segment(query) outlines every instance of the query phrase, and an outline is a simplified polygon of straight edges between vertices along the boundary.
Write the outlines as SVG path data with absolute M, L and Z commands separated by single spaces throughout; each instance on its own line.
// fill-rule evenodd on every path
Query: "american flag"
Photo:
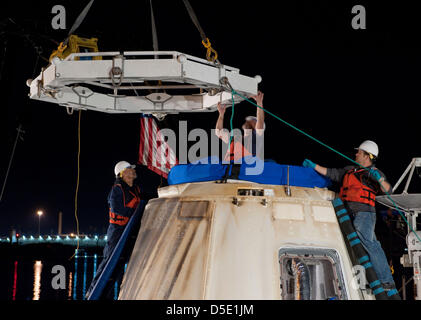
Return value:
M 168 174 L 171 168 L 178 163 L 175 153 L 173 151 L 164 139 L 158 127 L 154 118 L 150 115 L 141 115 L 140 124 L 140 136 L 139 155 L 138 164 L 146 165 L 149 169 L 162 176 L 168 179 Z

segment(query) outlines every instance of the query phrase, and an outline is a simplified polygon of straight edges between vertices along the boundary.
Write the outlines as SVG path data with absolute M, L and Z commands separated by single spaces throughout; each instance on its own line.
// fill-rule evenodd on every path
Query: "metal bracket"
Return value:
M 287 186 L 285 186 L 285 192 L 288 197 L 291 197 L 291 189 L 289 183 L 289 165 L 287 168 Z
M 262 206 L 267 207 L 268 203 L 267 199 L 265 198 L 263 198 L 261 202 Z
M 155 108 L 153 109 L 163 110 L 165 102 L 169 101 L 172 97 L 172 96 L 165 93 L 153 93 L 146 96 L 144 97 L 148 100 L 153 103 Z
M 113 87 L 118 87 L 121 85 L 124 75 L 124 57 L 121 55 L 112 58 L 112 67 L 110 71 L 110 77 Z
M 238 207 L 239 205 L 239 201 L 237 197 L 233 197 L 232 203 L 236 206 Z

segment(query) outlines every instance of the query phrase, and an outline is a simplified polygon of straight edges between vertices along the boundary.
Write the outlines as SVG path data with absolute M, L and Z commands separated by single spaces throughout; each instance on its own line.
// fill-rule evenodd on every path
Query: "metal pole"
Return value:
M 414 158 L 412 166 L 406 183 L 405 187 L 403 191 L 403 194 L 407 194 L 408 188 L 411 181 L 412 176 L 415 168 L 415 158 Z
M 402 294 L 403 300 L 406 300 L 406 279 L 405 275 L 402 275 Z
M 41 215 L 38 215 L 39 219 L 39 223 L 38 234 L 38 239 L 40 236 L 40 219 Z
M 61 235 L 62 233 L 62 212 L 60 211 L 58 215 L 58 235 Z
M 413 158 L 408 166 L 402 175 L 399 179 L 397 183 L 395 185 L 392 190 L 392 193 L 396 192 L 395 191 L 403 180 L 411 168 L 415 161 L 415 158 Z

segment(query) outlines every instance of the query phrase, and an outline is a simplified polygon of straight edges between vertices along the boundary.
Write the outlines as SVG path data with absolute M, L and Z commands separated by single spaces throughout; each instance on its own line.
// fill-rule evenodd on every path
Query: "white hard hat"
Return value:
M 257 122 L 257 117 L 253 116 L 248 116 L 244 119 L 247 121 L 252 121 L 253 120 Z
M 257 123 L 257 117 L 253 116 L 248 116 L 244 119 L 247 121 L 256 121 Z M 262 129 L 265 129 L 265 122 L 264 124 L 264 128 Z
M 116 176 L 118 176 L 123 170 L 129 168 L 133 168 L 133 170 L 136 166 L 135 165 L 131 165 L 129 162 L 125 161 L 119 161 L 115 166 L 114 171 Z
M 357 150 L 359 149 L 365 151 L 370 154 L 371 154 L 376 157 L 378 157 L 378 155 L 379 151 L 378 146 L 375 142 L 369 140 L 365 140 L 358 148 L 354 148 Z

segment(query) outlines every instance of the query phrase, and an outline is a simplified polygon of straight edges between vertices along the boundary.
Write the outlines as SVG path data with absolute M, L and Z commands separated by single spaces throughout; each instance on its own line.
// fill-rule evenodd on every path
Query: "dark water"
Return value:
M 0 300 L 83 300 L 85 294 L 89 287 L 91 281 L 95 275 L 98 266 L 102 259 L 102 255 L 97 253 L 80 251 L 73 259 L 69 260 L 70 256 L 66 257 L 52 258 L 37 258 L 17 257 L 0 260 Z M 65 283 L 64 289 L 53 289 L 53 278 L 58 274 L 52 272 L 55 265 L 63 266 L 65 271 L 64 275 Z M 115 292 L 115 299 L 117 296 L 117 289 Z

